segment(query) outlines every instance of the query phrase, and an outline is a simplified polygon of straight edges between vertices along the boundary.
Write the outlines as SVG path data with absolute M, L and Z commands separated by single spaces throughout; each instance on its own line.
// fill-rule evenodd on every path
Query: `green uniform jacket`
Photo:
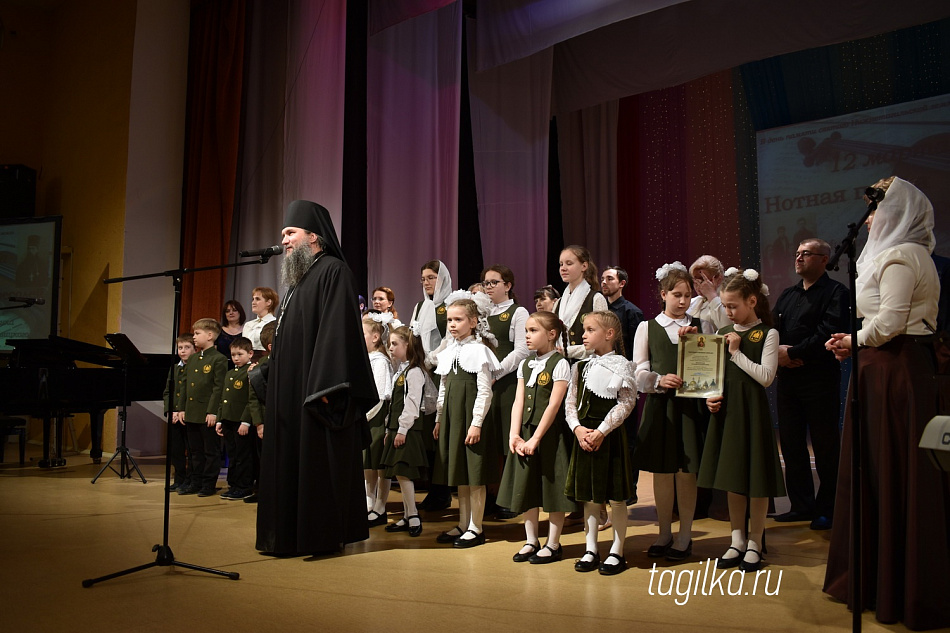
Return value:
M 227 371 L 224 382 L 224 387 L 217 415 L 218 422 L 227 420 L 233 422 L 241 421 L 248 403 L 250 387 L 248 383 L 248 365 L 239 368 L 237 367 Z
M 185 367 L 186 379 L 181 389 L 176 410 L 184 412 L 185 422 L 205 424 L 207 414 L 217 415 L 221 402 L 221 397 L 228 368 L 227 359 L 214 346 L 191 355 Z

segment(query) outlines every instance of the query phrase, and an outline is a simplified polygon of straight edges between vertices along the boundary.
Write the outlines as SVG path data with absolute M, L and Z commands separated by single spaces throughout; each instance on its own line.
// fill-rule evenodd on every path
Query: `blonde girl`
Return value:
M 386 430 L 385 425 L 392 385 L 392 366 L 386 346 L 387 324 L 383 322 L 384 314 L 373 314 L 362 317 L 362 324 L 365 343 L 380 400 L 367 414 L 371 440 L 370 446 L 363 450 L 363 464 L 367 503 L 369 528 L 386 524 L 386 504 L 390 488 L 390 479 L 383 476 L 382 454 L 383 450 L 383 441 Z

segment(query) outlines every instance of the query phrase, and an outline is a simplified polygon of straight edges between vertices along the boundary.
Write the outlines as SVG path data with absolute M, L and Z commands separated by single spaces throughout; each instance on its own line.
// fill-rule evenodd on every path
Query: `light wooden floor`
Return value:
M 86 455 L 69 457 L 67 468 L 48 471 L 6 463 L 0 466 L 0 627 L 5 631 L 242 631 L 365 631 L 375 633 L 433 631 L 670 631 L 846 631 L 851 629 L 851 612 L 820 592 L 829 533 L 813 532 L 804 524 L 768 524 L 770 595 L 764 595 L 765 576 L 753 596 L 750 575 L 738 595 L 676 595 L 673 572 L 681 590 L 700 584 L 708 590 L 711 581 L 700 579 L 708 558 L 720 555 L 728 545 L 728 524 L 709 518 L 695 523 L 694 560 L 682 564 L 654 563 L 643 553 L 656 537 L 649 474 L 640 478 L 640 504 L 631 508 L 626 553 L 631 569 L 615 577 L 575 573 L 572 562 L 585 551 L 580 527 L 567 528 L 564 562 L 541 566 L 512 563 L 511 558 L 525 538 L 519 521 L 486 522 L 487 545 L 462 551 L 436 544 L 435 535 L 455 524 L 455 510 L 427 516 L 423 536 L 414 539 L 374 528 L 370 540 L 348 547 L 344 555 L 315 559 L 276 559 L 258 554 L 253 548 L 256 505 L 172 495 L 169 544 L 179 561 L 241 573 L 236 582 L 198 572 L 156 568 L 82 589 L 80 581 L 154 561 L 152 546 L 162 541 L 164 467 L 156 460 L 139 460 L 149 481 L 121 480 L 108 470 L 94 486 L 89 483 L 97 471 Z M 865 613 L 864 631 L 905 630 L 902 626 L 882 626 Z M 402 510 L 399 494 L 394 491 L 388 507 L 392 513 Z M 16 450 L 10 444 L 6 459 L 12 459 Z M 731 588 L 738 590 L 738 574 Z

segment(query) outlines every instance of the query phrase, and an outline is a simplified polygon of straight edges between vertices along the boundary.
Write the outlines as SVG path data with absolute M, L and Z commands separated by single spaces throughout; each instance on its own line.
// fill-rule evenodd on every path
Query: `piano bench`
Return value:
M 0 449 L 0 463 L 4 462 L 4 451 L 8 436 L 15 435 L 19 435 L 19 463 L 21 467 L 25 464 L 25 449 L 27 436 L 26 419 L 15 417 L 0 417 Z

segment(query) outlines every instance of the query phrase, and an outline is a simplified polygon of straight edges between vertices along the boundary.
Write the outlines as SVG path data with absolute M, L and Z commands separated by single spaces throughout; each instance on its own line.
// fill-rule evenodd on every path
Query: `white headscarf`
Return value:
M 867 242 L 856 263 L 858 276 L 856 290 L 859 295 L 873 268 L 875 258 L 887 249 L 902 244 L 919 244 L 932 254 L 935 244 L 933 207 L 928 198 L 916 187 L 903 179 L 895 177 L 887 190 L 884 198 L 879 204 L 872 221 Z
M 451 276 L 445 264 L 439 260 L 438 278 L 432 299 L 428 296 L 423 288 L 424 299 L 416 315 L 417 328 L 424 350 L 427 354 L 438 347 L 442 340 L 442 336 L 438 329 L 436 318 L 436 306 L 443 303 L 452 290 Z

